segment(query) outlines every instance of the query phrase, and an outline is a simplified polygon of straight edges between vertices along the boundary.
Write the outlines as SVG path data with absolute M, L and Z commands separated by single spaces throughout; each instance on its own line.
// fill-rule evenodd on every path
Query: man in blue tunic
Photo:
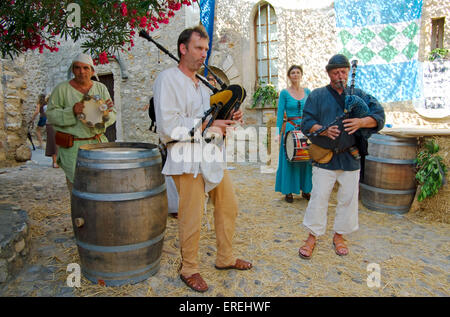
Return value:
M 348 249 L 342 236 L 358 230 L 358 198 L 360 171 L 360 160 L 354 150 L 357 146 L 357 136 L 365 139 L 383 128 L 385 119 L 384 109 L 376 99 L 359 89 L 355 89 L 352 98 L 368 107 L 367 114 L 361 117 L 355 117 L 351 115 L 326 129 L 316 137 L 310 137 L 311 142 L 325 149 L 331 150 L 332 159 L 325 163 L 313 162 L 312 179 L 313 187 L 303 223 L 309 231 L 309 235 L 303 246 L 299 250 L 299 256 L 308 260 L 312 255 L 316 242 L 316 237 L 324 234 L 326 229 L 328 202 L 336 180 L 339 184 L 334 229 L 333 243 L 336 253 L 341 256 L 348 254 Z M 328 125 L 344 112 L 346 106 L 347 84 L 350 68 L 350 63 L 344 55 L 337 54 L 330 59 L 326 68 L 330 81 L 329 85 L 312 91 L 305 104 L 301 129 L 304 134 L 308 135 Z

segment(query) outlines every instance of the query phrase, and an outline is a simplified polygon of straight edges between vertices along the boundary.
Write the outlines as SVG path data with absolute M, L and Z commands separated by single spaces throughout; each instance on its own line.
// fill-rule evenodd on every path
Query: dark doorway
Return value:
M 106 74 L 108 75 L 103 75 L 99 76 L 99 81 L 104 84 L 107 88 L 113 102 L 114 102 L 114 81 L 113 74 Z M 116 135 L 116 122 L 114 122 L 114 124 L 108 127 L 105 132 L 105 136 L 106 136 L 109 142 L 115 142 L 117 138 Z

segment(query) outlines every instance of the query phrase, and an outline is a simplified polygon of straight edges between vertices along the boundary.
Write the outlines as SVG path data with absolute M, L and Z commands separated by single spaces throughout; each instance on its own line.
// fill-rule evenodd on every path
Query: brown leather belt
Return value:
M 97 141 L 101 142 L 101 135 L 103 134 L 96 134 L 95 136 L 86 138 L 74 138 L 74 141 L 87 140 L 92 140 L 96 139 Z
M 286 123 L 290 123 L 292 125 L 296 128 L 298 128 L 301 126 L 296 124 L 292 121 L 296 120 L 300 120 L 303 118 L 301 117 L 289 117 L 288 116 L 287 121 L 284 121 L 282 127 L 281 131 L 281 135 L 284 135 L 286 127 Z
M 298 125 L 292 121 L 296 120 L 300 120 L 303 118 L 301 117 L 288 117 L 287 120 L 287 122 L 294 126 L 296 128 L 300 127 L 300 125 Z

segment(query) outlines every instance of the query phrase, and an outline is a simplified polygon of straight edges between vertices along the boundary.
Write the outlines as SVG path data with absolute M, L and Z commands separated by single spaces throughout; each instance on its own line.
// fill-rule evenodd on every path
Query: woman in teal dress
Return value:
M 276 177 L 275 191 L 280 192 L 285 195 L 285 200 L 290 203 L 293 203 L 293 193 L 298 194 L 302 191 L 302 195 L 305 199 L 309 200 L 312 187 L 312 166 L 310 161 L 302 162 L 289 162 L 286 157 L 284 144 L 284 140 L 286 133 L 292 130 L 299 130 L 304 105 L 310 92 L 309 88 L 304 88 L 300 86 L 303 74 L 302 66 L 292 65 L 289 69 L 287 74 L 291 84 L 287 89 L 283 89 L 280 93 L 278 104 L 277 119 L 277 126 L 280 132 L 280 146 L 278 167 Z M 283 132 L 283 125 L 286 115 L 287 121 Z

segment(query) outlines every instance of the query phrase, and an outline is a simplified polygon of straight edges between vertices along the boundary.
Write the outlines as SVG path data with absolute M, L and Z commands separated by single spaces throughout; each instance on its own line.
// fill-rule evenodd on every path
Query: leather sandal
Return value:
M 292 194 L 288 194 L 286 195 L 285 196 L 285 201 L 289 203 L 293 203 L 293 196 Z
M 310 234 L 305 242 L 305 243 L 299 250 L 299 256 L 304 259 L 308 259 L 307 260 L 311 259 L 315 246 L 316 242 L 316 238 L 312 235 Z M 303 254 L 302 252 L 303 250 Z
M 335 234 L 333 238 L 333 244 L 335 251 L 336 254 L 340 256 L 346 256 L 349 252 L 347 247 L 345 243 L 345 239 L 341 236 L 343 235 Z
M 227 270 L 231 269 L 242 270 L 248 270 L 252 268 L 252 263 L 240 259 L 236 259 L 236 261 L 234 265 L 232 265 L 224 267 L 218 267 L 216 264 L 215 268 L 219 270 Z
M 302 197 L 309 201 L 310 200 L 311 194 L 309 193 L 303 193 L 302 191 Z
M 184 277 L 184 276 L 180 274 L 180 277 L 183 282 L 189 287 L 193 290 L 199 292 L 204 292 L 208 290 L 208 286 L 199 273 L 195 273 L 189 277 Z

